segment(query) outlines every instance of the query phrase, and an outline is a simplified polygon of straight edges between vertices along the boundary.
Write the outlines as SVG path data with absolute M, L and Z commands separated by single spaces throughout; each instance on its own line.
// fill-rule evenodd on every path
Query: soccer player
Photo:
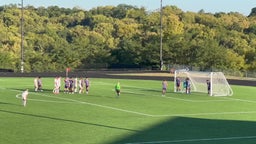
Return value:
M 53 93 L 55 94 L 59 94 L 60 89 L 61 85 L 61 77 L 56 77 L 54 80 L 54 88 Z
M 77 76 L 74 80 L 74 92 L 77 93 L 78 85 L 78 80 Z
M 43 91 L 42 88 L 42 82 L 41 77 L 38 77 L 38 82 L 37 80 L 38 84 L 38 91 Z
M 176 92 L 182 91 L 181 90 L 180 85 L 181 81 L 179 77 L 177 77 L 176 80 Z
M 35 92 L 38 91 L 38 78 L 37 76 L 34 80 L 34 90 Z
M 69 80 L 69 94 L 74 94 L 73 87 L 74 89 L 74 81 L 72 77 L 70 77 Z
M 56 94 L 57 94 L 57 85 L 58 77 L 55 77 L 54 82 L 54 86 L 53 93 Z
M 25 108 L 27 101 L 28 93 L 28 89 L 26 89 L 26 90 L 22 92 L 22 97 L 23 105 Z
M 86 77 L 85 80 L 86 94 L 90 93 L 89 92 L 90 82 L 88 77 Z
M 208 94 L 210 94 L 211 84 L 209 80 L 206 80 L 207 88 Z
M 186 94 L 190 94 L 191 88 L 191 83 L 189 78 L 186 78 Z
M 81 77 L 78 82 L 79 88 L 79 94 L 84 93 L 84 84 L 85 86 L 83 78 Z
M 57 88 L 58 86 L 57 93 L 61 92 L 60 91 L 61 83 L 61 77 L 59 75 L 57 82 Z
M 119 80 L 115 86 L 115 90 L 118 98 L 120 96 L 121 88 L 121 87 Z
M 67 76 L 64 80 L 64 93 L 68 93 L 70 85 L 69 80 L 69 78 Z
M 165 96 L 168 85 L 167 81 L 165 80 L 163 80 L 162 83 L 162 96 Z

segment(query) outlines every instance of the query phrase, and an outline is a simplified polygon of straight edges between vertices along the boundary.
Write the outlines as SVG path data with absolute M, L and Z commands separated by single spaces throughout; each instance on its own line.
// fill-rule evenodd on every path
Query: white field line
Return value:
M 222 97 L 225 99 L 229 99 L 234 101 L 238 101 L 252 103 L 256 103 L 256 101 L 248 100 L 240 99 L 228 97 Z
M 168 96 L 164 97 L 165 98 L 177 100 L 181 101 L 190 102 L 201 102 L 199 103 L 206 102 L 216 102 L 229 101 L 233 101 L 231 100 L 193 100 L 180 98 L 170 97 L 166 97 Z M 132 90 L 128 88 L 129 90 L 127 90 L 127 87 L 125 90 L 122 90 L 123 92 L 135 94 L 146 95 L 143 93 L 141 93 L 129 91 L 130 90 Z M 138 88 L 147 90 L 147 89 L 148 88 L 142 87 L 137 87 L 128 85 L 124 85 L 122 86 L 133 88 Z M 104 82 L 97 82 L 99 85 L 99 83 L 101 84 L 108 85 L 112 85 L 112 84 Z M 162 95 L 148 95 L 151 96 L 155 96 L 153 97 L 157 96 L 158 97 Z M 148 89 L 148 90 L 152 90 L 153 89 Z
M 219 99 L 217 100 L 194 100 L 179 98 L 177 98 L 169 96 L 154 95 L 150 95 L 148 96 L 160 97 L 164 98 L 177 100 L 181 101 L 190 102 L 200 103 L 209 102 L 221 102 L 234 101 L 232 100 L 222 100 L 224 99 L 220 100 Z M 126 90 L 123 90 L 123 92 L 134 94 L 145 95 L 144 93 L 139 93 Z M 114 92 L 114 89 L 113 90 Z
M 164 98 L 172 99 L 177 100 L 188 102 L 202 103 L 207 102 L 221 102 L 234 101 L 232 100 L 194 100 L 179 98 L 177 98 L 169 96 L 167 97 L 166 95 Z
M 113 110 L 120 111 L 128 113 L 131 113 L 144 116 L 153 117 L 155 116 L 153 115 L 144 113 L 133 111 L 122 109 L 109 106 L 102 105 L 93 103 L 86 102 L 72 99 L 68 98 L 59 97 L 55 97 L 44 94 L 37 93 L 33 92 L 33 94 L 40 95 L 45 97 L 49 97 L 58 99 L 65 100 L 71 102 L 75 102 L 80 104 L 84 104 L 88 105 L 95 106 L 107 109 L 111 109 Z M 51 102 L 53 102 L 52 100 Z
M 63 103 L 61 104 L 66 103 L 75 103 L 75 102 L 61 101 L 56 101 L 46 100 L 38 99 L 34 99 L 28 98 L 28 100 L 32 101 L 36 101 L 50 103 Z M 21 99 L 22 99 L 21 96 L 21 94 L 17 94 L 16 97 L 16 98 Z
M 186 139 L 178 140 L 162 141 L 157 141 L 145 142 L 141 142 L 125 143 L 128 144 L 156 144 L 171 143 L 176 143 L 191 142 L 195 142 L 210 141 L 214 141 L 229 140 L 235 140 L 250 139 L 255 139 L 256 137 L 256 136 L 243 136 L 239 137 L 226 137 L 214 138 L 210 138 L 194 139 Z
M 109 106 L 102 105 L 93 103 L 86 102 L 72 99 L 68 98 L 58 97 L 50 96 L 45 94 L 37 93 L 33 92 L 33 94 L 35 94 L 41 96 L 54 98 L 62 100 L 66 100 L 65 101 L 59 102 L 58 101 L 42 100 L 38 99 L 40 100 L 32 99 L 35 101 L 47 102 L 58 103 L 75 103 L 84 104 L 88 105 L 95 106 L 107 109 L 111 109 L 113 110 L 120 111 L 128 113 L 131 113 L 144 116 L 153 117 L 165 117 L 182 116 L 197 116 L 214 115 L 226 115 L 243 114 L 249 114 L 256 113 L 256 111 L 252 111 L 244 112 L 243 111 L 239 112 L 229 112 L 211 113 L 203 113 L 185 114 L 179 114 L 161 115 L 155 115 L 143 113 L 129 110 L 122 109 Z M 19 98 L 20 98 L 19 95 L 21 94 L 17 94 L 16 97 Z M 13 90 L 16 91 L 18 90 Z

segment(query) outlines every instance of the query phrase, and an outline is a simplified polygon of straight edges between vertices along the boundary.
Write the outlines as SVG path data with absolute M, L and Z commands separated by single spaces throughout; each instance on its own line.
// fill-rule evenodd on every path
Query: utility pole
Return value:
M 162 36 L 162 26 L 163 28 L 162 19 L 162 14 L 163 16 L 162 7 L 162 0 L 160 0 L 160 70 L 163 70 L 163 65 L 162 50 L 163 49 L 162 46 L 163 48 L 162 39 L 163 39 Z
M 24 33 L 23 29 L 24 25 L 24 19 L 23 14 L 24 16 L 23 0 L 21 0 L 21 73 L 24 73 Z

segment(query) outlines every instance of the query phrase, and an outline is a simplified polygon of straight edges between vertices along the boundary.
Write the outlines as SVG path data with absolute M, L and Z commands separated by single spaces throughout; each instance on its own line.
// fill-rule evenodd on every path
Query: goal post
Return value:
M 206 72 L 190 71 L 187 69 L 182 69 L 180 70 L 176 70 L 174 74 L 174 92 L 184 92 L 183 82 L 184 84 L 187 78 L 188 80 L 189 78 L 191 92 L 195 92 L 208 93 L 207 79 L 209 81 L 210 85 L 209 95 L 212 96 L 229 96 L 233 95 L 233 92 L 225 76 L 222 72 Z M 177 87 L 181 86 L 180 87 L 180 88 Z

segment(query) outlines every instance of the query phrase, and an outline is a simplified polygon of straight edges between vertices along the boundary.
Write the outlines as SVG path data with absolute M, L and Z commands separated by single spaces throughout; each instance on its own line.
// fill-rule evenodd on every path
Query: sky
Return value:
M 250 14 L 252 8 L 256 7 L 256 0 L 162 0 L 162 1 L 163 6 L 170 5 L 174 5 L 181 9 L 185 12 L 189 11 L 193 12 L 197 12 L 203 9 L 204 11 L 208 13 L 225 12 L 225 13 L 232 12 L 238 12 L 246 16 Z M 44 6 L 44 7 L 53 6 L 57 6 L 67 8 L 79 7 L 85 10 L 89 10 L 98 6 L 105 6 L 109 5 L 116 6 L 119 4 L 126 4 L 139 7 L 145 7 L 147 11 L 152 11 L 160 8 L 160 2 L 161 0 L 23 0 L 23 2 L 24 6 L 31 5 L 35 7 Z M 20 4 L 22 0 L 0 0 L 0 6 L 11 4 Z

